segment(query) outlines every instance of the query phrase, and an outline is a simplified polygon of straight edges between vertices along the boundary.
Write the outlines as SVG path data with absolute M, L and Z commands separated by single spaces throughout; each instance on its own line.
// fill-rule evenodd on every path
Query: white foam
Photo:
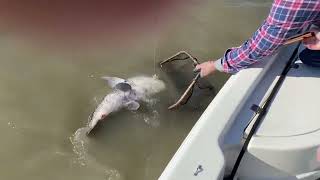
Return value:
M 158 118 L 159 114 L 156 110 L 153 110 L 152 113 L 151 117 L 150 115 L 143 115 L 143 118 L 144 122 L 150 126 L 156 128 L 154 127 L 159 127 L 160 125 L 160 119 Z
M 82 127 L 84 128 L 80 128 L 69 138 L 71 143 L 73 146 L 73 152 L 77 155 L 75 163 L 79 163 L 80 165 L 85 166 L 87 161 L 87 150 L 88 138 L 86 135 L 87 130 L 88 132 L 88 127 Z
M 76 157 L 76 158 L 73 162 L 73 163 L 81 166 L 82 167 L 97 173 L 103 173 L 103 176 L 108 180 L 123 180 L 123 176 L 121 175 L 120 171 L 114 168 L 109 166 L 106 164 L 102 164 L 97 161 L 93 156 L 88 153 L 89 142 L 90 138 L 87 137 L 86 132 L 88 131 L 88 127 L 82 127 L 84 128 L 80 128 L 69 138 L 73 146 L 73 152 L 75 153 Z
M 121 175 L 118 170 L 114 169 L 109 169 L 111 170 L 106 170 L 105 175 L 106 173 L 106 179 L 109 180 L 122 180 L 123 178 L 122 179 Z

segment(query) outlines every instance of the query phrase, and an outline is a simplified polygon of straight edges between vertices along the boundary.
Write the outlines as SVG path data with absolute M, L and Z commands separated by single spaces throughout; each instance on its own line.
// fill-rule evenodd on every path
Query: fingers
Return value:
M 316 39 L 320 40 L 320 31 L 316 31 L 315 34 Z
M 200 70 L 201 68 L 201 64 L 200 64 L 196 65 L 196 66 L 193 71 L 195 72 Z
M 314 44 L 316 41 L 317 40 L 316 37 L 311 37 L 303 39 L 303 41 L 302 41 L 304 45 Z
M 320 50 L 320 33 L 319 29 L 311 29 L 311 31 L 315 33 L 315 36 L 313 37 L 307 38 L 303 40 L 303 44 L 304 44 L 306 48 L 313 50 Z
M 303 42 L 304 46 L 308 48 L 308 49 L 315 50 L 320 50 L 320 40 L 316 37 L 309 37 L 311 38 L 307 38 L 303 40 Z
M 318 44 L 309 44 L 311 45 L 306 45 L 307 48 L 311 50 L 320 50 L 320 45 Z
M 202 63 L 196 66 L 194 70 L 196 73 L 196 71 L 200 71 L 200 76 L 203 77 L 207 76 L 211 74 L 215 71 L 215 67 L 213 61 L 209 61 Z
M 194 69 L 193 71 L 194 73 L 198 73 L 201 72 L 201 69 Z
M 200 73 L 200 77 L 204 77 L 203 76 L 202 64 L 200 64 L 196 66 L 193 71 L 195 73 Z

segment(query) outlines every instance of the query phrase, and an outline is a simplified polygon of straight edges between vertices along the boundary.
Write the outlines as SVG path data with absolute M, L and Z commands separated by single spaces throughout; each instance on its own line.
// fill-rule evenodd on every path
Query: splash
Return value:
M 9 122 L 7 123 L 9 127 L 13 129 L 16 128 L 15 124 L 13 122 Z
M 88 136 L 87 138 L 86 133 L 88 130 L 87 126 L 82 128 L 80 128 L 69 138 L 71 143 L 73 146 L 73 151 L 76 155 L 77 157 L 75 161 L 74 162 L 79 164 L 83 166 L 85 166 L 88 161 L 88 153 L 87 155 L 88 149 Z
M 124 180 L 123 176 L 120 171 L 116 169 L 105 164 L 102 164 L 98 162 L 95 158 L 88 153 L 89 142 L 89 138 L 85 135 L 88 130 L 87 126 L 82 128 L 80 128 L 69 138 L 71 143 L 73 146 L 73 152 L 75 153 L 76 157 L 76 159 L 72 163 L 77 164 L 84 168 L 89 170 L 95 173 L 101 174 L 106 180 Z
M 143 118 L 144 122 L 150 126 L 156 128 L 154 127 L 159 127 L 160 125 L 160 119 L 157 117 L 159 117 L 159 113 L 155 110 L 153 110 L 151 116 L 149 115 L 143 115 Z
M 120 172 L 115 169 L 112 169 L 108 170 L 105 172 L 106 176 L 106 180 L 122 180 L 123 178 L 122 179 Z

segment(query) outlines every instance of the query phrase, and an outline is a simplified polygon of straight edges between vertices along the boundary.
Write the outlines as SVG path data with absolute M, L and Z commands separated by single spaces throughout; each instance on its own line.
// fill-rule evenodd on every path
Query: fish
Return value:
M 88 128 L 87 135 L 91 134 L 90 133 L 98 123 L 98 122 L 103 120 L 107 118 L 111 113 L 114 113 L 122 109 L 126 109 L 131 111 L 135 111 L 139 109 L 141 102 L 150 103 L 154 95 L 164 90 L 165 88 L 165 83 L 156 76 L 137 76 L 126 79 L 124 79 L 117 77 L 113 77 L 105 76 L 101 78 L 106 81 L 108 85 L 112 88 L 112 92 L 106 95 L 102 101 L 95 110 L 89 118 Z

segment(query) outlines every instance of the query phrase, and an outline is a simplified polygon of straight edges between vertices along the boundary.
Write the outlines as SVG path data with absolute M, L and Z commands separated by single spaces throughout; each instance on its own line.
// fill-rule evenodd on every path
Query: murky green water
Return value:
M 122 111 L 106 121 L 94 137 L 90 138 L 85 137 L 81 129 L 86 125 L 88 116 L 95 107 L 97 102 L 110 90 L 99 77 L 103 75 L 112 75 L 122 77 L 129 77 L 142 74 L 149 75 L 158 74 L 162 78 L 160 71 L 154 64 L 154 60 L 158 61 L 183 49 L 191 52 L 200 59 L 218 58 L 229 47 L 238 45 L 252 34 L 267 14 L 270 2 L 263 0 L 238 1 L 234 0 L 224 1 L 220 0 L 201 4 L 197 2 L 190 3 L 190 7 L 173 19 L 166 30 L 144 37 L 125 49 L 118 50 L 110 49 L 84 51 L 80 53 L 61 53 L 28 46 L 9 32 L 1 32 L 0 37 L 0 139 L 1 144 L 0 153 L 0 179 L 57 180 L 88 180 L 147 180 L 156 179 L 199 117 L 204 109 L 185 108 L 176 112 L 167 112 L 167 105 L 174 101 L 173 97 L 174 91 L 169 83 L 167 90 L 158 95 L 158 101 L 151 110 L 146 108 L 134 113 Z M 228 76 L 218 73 L 210 79 L 217 91 L 221 88 Z

